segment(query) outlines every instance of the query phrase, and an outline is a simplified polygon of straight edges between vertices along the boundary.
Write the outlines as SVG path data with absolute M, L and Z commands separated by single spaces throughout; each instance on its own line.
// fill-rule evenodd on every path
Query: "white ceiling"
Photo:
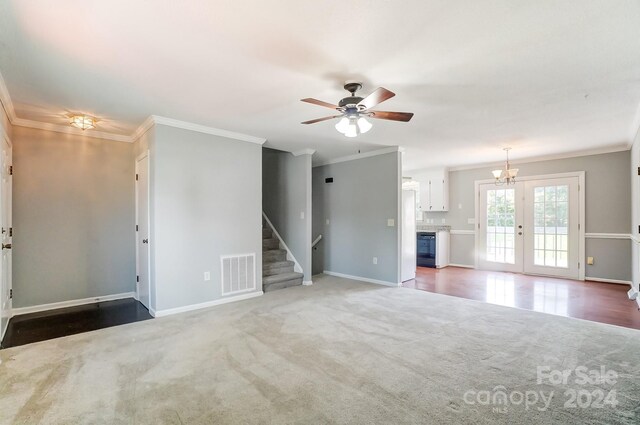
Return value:
M 405 169 L 444 165 L 457 166 L 503 160 L 502 146 L 513 146 L 513 159 L 628 146 L 635 128 L 640 97 L 640 2 L 636 0 L 444 1 L 334 0 L 310 1 L 193 0 L 189 1 L 5 0 L 0 2 L 0 67 L 19 118 L 66 124 L 66 113 L 80 111 L 101 117 L 100 130 L 120 134 L 131 134 L 148 116 L 153 114 L 267 138 L 267 146 L 287 150 L 316 149 L 315 162 L 394 145 L 406 147 Z M 332 114 L 331 110 L 298 101 L 309 96 L 334 103 L 347 94 L 341 87 L 344 79 L 362 80 L 365 95 L 381 85 L 398 94 L 378 109 L 415 112 L 411 123 L 372 120 L 375 128 L 353 141 L 336 132 L 331 121 L 303 127 L 299 122 Z

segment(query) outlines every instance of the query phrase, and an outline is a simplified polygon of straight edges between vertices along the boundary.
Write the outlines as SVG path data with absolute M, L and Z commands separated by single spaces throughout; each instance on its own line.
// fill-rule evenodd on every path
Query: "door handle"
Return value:
M 10 243 L 8 244 L 2 244 L 2 248 L 3 250 L 6 249 L 12 249 L 12 244 Z
M 147 244 L 148 244 L 148 239 L 144 239 L 143 238 L 142 243 Z

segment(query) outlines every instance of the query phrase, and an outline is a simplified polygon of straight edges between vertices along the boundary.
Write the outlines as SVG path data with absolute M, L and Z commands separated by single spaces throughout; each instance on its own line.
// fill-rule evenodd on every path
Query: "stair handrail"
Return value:
M 318 235 L 317 237 L 312 243 L 311 247 L 314 248 L 320 241 L 323 237 L 322 234 Z

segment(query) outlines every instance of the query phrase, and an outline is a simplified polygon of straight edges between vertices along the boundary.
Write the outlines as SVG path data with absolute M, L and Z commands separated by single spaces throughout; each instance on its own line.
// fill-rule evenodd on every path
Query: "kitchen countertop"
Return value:
M 432 232 L 445 231 L 449 232 L 451 230 L 451 226 L 447 225 L 442 225 L 428 224 L 430 225 L 422 224 L 417 224 L 416 227 L 416 231 L 419 232 Z

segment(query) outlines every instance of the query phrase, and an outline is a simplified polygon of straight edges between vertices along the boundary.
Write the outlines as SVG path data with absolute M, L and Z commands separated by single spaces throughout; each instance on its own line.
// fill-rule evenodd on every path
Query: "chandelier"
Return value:
M 505 184 L 507 185 L 511 184 L 515 184 L 516 180 L 515 180 L 518 172 L 518 168 L 511 168 L 509 161 L 509 152 L 512 148 L 508 147 L 503 149 L 506 153 L 506 161 L 504 169 L 493 170 L 492 173 L 495 179 L 495 185 L 501 185 Z

